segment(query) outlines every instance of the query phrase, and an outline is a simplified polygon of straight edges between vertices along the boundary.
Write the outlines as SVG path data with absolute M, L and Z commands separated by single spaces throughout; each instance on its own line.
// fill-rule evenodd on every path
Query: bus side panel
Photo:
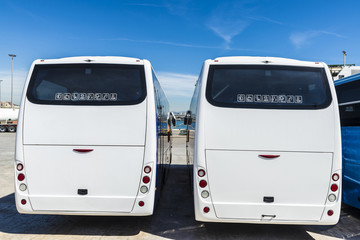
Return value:
M 154 92 L 153 91 L 154 97 L 155 120 L 156 126 L 156 164 L 156 173 L 155 201 L 155 205 L 160 197 L 160 195 L 166 180 L 166 175 L 169 169 L 169 165 L 171 160 L 171 145 L 170 126 L 168 124 L 169 108 L 169 104 L 154 71 L 150 66 L 150 71 L 152 75 L 152 80 Z
M 345 203 L 357 208 L 360 208 L 360 127 L 356 126 L 352 127 L 342 127 L 343 156 L 343 199 Z

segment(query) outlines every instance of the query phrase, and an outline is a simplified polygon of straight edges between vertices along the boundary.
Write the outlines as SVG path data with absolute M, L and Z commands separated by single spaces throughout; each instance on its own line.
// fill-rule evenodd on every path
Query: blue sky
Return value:
M 7 54 L 12 53 L 17 55 L 14 61 L 14 102 L 19 103 L 23 84 L 32 61 L 36 59 L 42 59 L 89 55 L 96 56 L 127 56 L 147 59 L 151 61 L 170 102 L 173 111 L 187 110 L 196 80 L 204 60 L 221 56 L 272 56 L 314 61 L 323 61 L 329 64 L 340 64 L 344 61 L 341 51 L 348 51 L 347 62 L 360 65 L 360 33 L 359 29 L 360 17 L 358 13 L 360 1 L 356 0 L 335 1 L 329 0 L 308 1 L 270 0 L 224 1 L 199 0 L 195 1 L 185 0 L 132 1 L 88 0 L 53 0 L 49 1 L 37 0 L 32 1 L 0 0 L 0 75 L 3 101 L 10 99 L 10 83 L 11 61 Z

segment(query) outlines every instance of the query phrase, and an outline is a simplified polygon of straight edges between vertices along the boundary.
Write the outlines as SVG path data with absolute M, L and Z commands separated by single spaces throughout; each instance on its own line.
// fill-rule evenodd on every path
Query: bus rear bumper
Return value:
M 39 214 L 62 215 L 77 215 L 100 216 L 149 216 L 153 214 L 154 210 L 154 195 L 149 193 L 149 196 L 141 197 L 136 198 L 131 211 L 127 212 L 120 210 L 113 209 L 111 210 L 107 210 L 96 208 L 89 210 L 84 210 L 50 209 L 34 209 L 31 201 L 31 197 L 17 193 L 15 193 L 15 198 L 16 208 L 19 213 L 24 214 Z M 139 203 L 141 201 L 145 203 L 141 207 Z M 25 200 L 25 202 L 22 201 Z
M 270 214 L 260 214 L 254 213 L 253 217 L 243 216 L 242 218 L 241 213 L 238 214 L 240 217 L 235 218 L 231 216 L 227 217 L 227 216 L 218 217 L 216 210 L 211 202 L 206 202 L 195 198 L 195 220 L 202 222 L 212 222 L 235 223 L 265 224 L 276 224 L 299 225 L 334 225 L 338 223 L 340 217 L 341 207 L 341 202 L 337 202 L 331 205 L 322 206 L 322 210 L 318 212 L 317 216 L 303 214 L 300 218 L 291 206 L 287 206 L 287 211 L 295 213 L 291 216 L 288 216 L 288 218 L 282 217 L 281 213 L 277 214 L 275 210 Z M 209 208 L 209 210 L 206 214 L 204 210 L 205 206 Z M 331 209 L 333 215 L 329 216 L 328 213 Z M 233 209 L 236 211 L 236 208 Z

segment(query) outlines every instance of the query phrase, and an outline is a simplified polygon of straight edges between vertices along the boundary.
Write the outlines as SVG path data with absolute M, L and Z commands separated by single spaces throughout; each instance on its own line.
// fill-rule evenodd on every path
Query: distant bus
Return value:
M 335 85 L 339 104 L 340 117 L 341 123 L 342 145 L 343 163 L 343 202 L 347 204 L 360 209 L 360 74 L 356 74 L 340 80 L 335 81 Z
M 195 215 L 196 221 L 215 222 L 267 223 L 274 224 L 310 224 L 329 225 L 337 223 L 340 215 L 341 197 L 341 148 L 339 115 L 335 90 L 329 69 L 324 63 L 307 62 L 281 58 L 259 57 L 224 57 L 205 61 L 192 98 L 190 108 L 184 120 L 188 126 L 187 151 L 188 163 L 193 166 L 193 182 Z
M 151 215 L 154 210 L 155 198 L 164 183 L 164 175 L 171 160 L 170 115 L 168 102 L 149 61 L 122 57 L 74 57 L 51 60 L 35 60 L 31 66 L 22 97 L 16 142 L 15 165 L 15 194 L 17 210 L 21 213 L 42 214 L 98 215 Z

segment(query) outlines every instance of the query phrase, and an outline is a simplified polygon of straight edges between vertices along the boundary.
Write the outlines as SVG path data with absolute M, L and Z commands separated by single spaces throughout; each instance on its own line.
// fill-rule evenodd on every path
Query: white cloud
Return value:
M 247 21 L 239 20 L 237 21 L 231 21 L 231 23 L 227 23 L 220 21 L 215 23 L 215 22 L 212 23 L 207 25 L 209 29 L 211 29 L 214 33 L 225 41 L 224 45 L 225 49 L 230 49 L 230 44 L 232 40 L 232 38 L 240 34 L 249 24 Z
M 296 48 L 300 48 L 304 46 L 304 45 L 308 45 L 311 44 L 311 40 L 322 35 L 328 35 L 333 36 L 339 38 L 347 38 L 344 36 L 336 33 L 325 31 L 306 31 L 304 32 L 296 32 L 291 34 L 289 38 L 291 42 L 295 45 Z
M 224 48 L 228 49 L 233 38 L 241 33 L 250 23 L 249 19 L 245 17 L 249 15 L 249 9 L 240 3 L 225 3 L 223 2 L 213 11 L 209 19 L 205 25 L 216 34 L 216 35 L 224 40 Z
M 235 1 L 237 2 L 222 2 L 212 13 L 209 19 L 205 25 L 214 33 L 219 37 L 224 40 L 224 49 L 231 49 L 230 45 L 234 37 L 241 34 L 248 26 L 254 22 L 269 22 L 267 23 L 282 25 L 283 23 L 279 21 L 263 16 L 257 16 L 254 10 L 256 9 L 251 6 L 252 5 L 245 2 Z
M 109 41 L 123 41 L 134 42 L 143 43 L 158 44 L 174 46 L 180 47 L 195 48 L 216 49 L 218 49 L 221 47 L 214 46 L 210 46 L 198 45 L 190 44 L 175 42 L 168 41 L 150 40 L 144 40 L 125 38 L 121 38 L 121 37 L 119 38 L 112 38 L 100 39 L 98 40 Z
M 97 40 L 106 41 L 124 41 L 141 43 L 156 44 L 166 45 L 179 47 L 192 48 L 212 49 L 223 49 L 223 47 L 219 46 L 208 46 L 191 44 L 175 42 L 168 41 L 148 40 L 144 40 L 125 38 L 120 37 L 118 38 L 107 38 L 99 39 Z M 228 50 L 239 51 L 258 52 L 271 52 L 257 49 L 239 48 L 234 48 L 227 46 L 226 49 Z
M 190 102 L 195 88 L 195 83 L 199 76 L 188 74 L 177 73 L 171 72 L 158 72 L 157 75 L 159 81 L 168 99 L 170 106 L 170 111 L 185 111 L 189 109 Z
M 159 72 L 158 71 L 157 76 L 162 87 L 168 97 L 173 96 L 187 97 L 191 97 L 193 93 L 195 86 L 196 81 L 199 77 L 195 75 L 166 72 Z

